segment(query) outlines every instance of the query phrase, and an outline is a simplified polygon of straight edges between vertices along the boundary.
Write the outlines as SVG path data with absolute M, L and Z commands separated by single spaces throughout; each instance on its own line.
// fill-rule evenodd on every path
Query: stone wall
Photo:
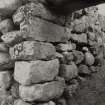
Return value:
M 99 15 L 97 7 L 91 7 L 80 10 L 73 12 L 66 13 L 59 11 L 55 11 L 51 7 L 51 3 L 47 2 L 44 0 L 12 0 L 4 2 L 1 0 L 0 3 L 0 36 L 1 34 L 0 43 L 0 101 L 0 105 L 100 105 L 95 103 L 97 100 L 94 96 L 94 99 L 91 98 L 93 92 L 89 92 L 88 90 L 94 88 L 104 87 L 105 84 L 99 82 L 104 78 L 100 74 L 95 77 L 100 79 L 93 79 L 94 75 L 99 74 L 100 68 L 103 64 L 103 60 L 105 56 L 105 50 L 104 52 L 105 42 L 105 17 Z M 91 97 L 85 101 L 84 101 L 87 96 Z M 81 84 L 83 83 L 87 83 L 85 87 Z M 99 86 L 95 83 L 100 83 Z M 97 80 L 97 82 L 91 82 Z M 91 95 L 86 95 L 89 93 Z

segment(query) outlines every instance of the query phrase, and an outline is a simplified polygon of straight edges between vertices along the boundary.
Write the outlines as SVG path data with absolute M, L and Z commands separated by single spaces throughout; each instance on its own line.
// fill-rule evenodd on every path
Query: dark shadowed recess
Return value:
M 48 3 L 49 8 L 53 11 L 55 12 L 56 11 L 58 13 L 63 14 L 67 14 L 74 11 L 89 7 L 97 5 L 103 3 L 105 3 L 105 0 L 46 0 Z

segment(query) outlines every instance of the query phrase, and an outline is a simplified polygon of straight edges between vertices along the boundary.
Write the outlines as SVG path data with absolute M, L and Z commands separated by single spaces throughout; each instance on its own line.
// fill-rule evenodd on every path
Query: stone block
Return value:
M 74 78 L 78 76 L 78 69 L 75 63 L 73 61 L 72 63 L 68 65 L 64 64 L 61 65 L 60 70 L 60 76 L 66 79 L 64 80 L 68 80 L 67 81 Z
M 32 86 L 22 86 L 22 84 L 19 88 L 20 97 L 25 101 L 37 101 L 41 102 L 44 101 L 48 101 L 52 99 L 60 97 L 63 93 L 65 85 L 65 83 L 63 79 L 59 81 L 55 81 L 42 84 L 36 84 Z
M 33 41 L 25 41 L 21 43 L 16 45 L 15 46 L 10 48 L 10 51 L 11 59 L 18 60 L 42 60 L 40 59 L 45 60 L 53 59 L 55 56 L 55 52 L 56 54 L 55 48 L 52 44 L 48 43 L 39 42 Z
M 25 85 L 32 85 L 34 83 L 40 83 L 48 81 L 52 81 L 58 74 L 59 70 L 59 62 L 56 58 L 55 60 L 47 61 L 39 61 L 41 60 L 27 62 L 23 61 L 16 62 L 15 65 L 14 77 L 16 81 L 18 81 L 20 84 Z
M 68 38 L 67 33 L 65 27 L 57 25 L 47 21 L 41 19 L 36 17 L 32 17 L 28 19 L 29 20 L 23 21 L 20 25 L 20 30 L 23 32 L 27 33 L 27 35 L 30 39 L 39 41 L 50 42 L 63 42 L 67 41 Z

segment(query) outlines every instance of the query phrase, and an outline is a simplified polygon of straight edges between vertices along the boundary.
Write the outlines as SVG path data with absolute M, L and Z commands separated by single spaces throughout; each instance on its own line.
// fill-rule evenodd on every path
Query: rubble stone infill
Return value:
M 74 95 L 76 95 L 79 88 L 82 82 L 87 82 L 87 78 L 91 78 L 95 73 L 98 73 L 99 67 L 102 66 L 102 62 L 105 57 L 105 17 L 98 14 L 97 7 L 91 7 L 76 11 L 72 13 L 64 14 L 58 14 L 50 8 L 52 1 L 46 0 L 5 0 L 5 2 L 2 0 L 0 2 L 0 105 L 75 105 L 68 102 L 71 98 L 74 99 Z M 60 2 L 56 2 L 59 3 L 55 6 L 58 6 Z

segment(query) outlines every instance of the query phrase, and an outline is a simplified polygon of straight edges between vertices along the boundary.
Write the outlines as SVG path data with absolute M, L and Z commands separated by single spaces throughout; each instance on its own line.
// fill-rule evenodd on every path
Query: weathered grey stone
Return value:
M 81 64 L 78 68 L 79 70 L 79 74 L 90 75 L 91 73 L 91 72 L 88 67 L 89 66 Z
M 64 51 L 62 52 L 67 51 L 71 51 L 76 48 L 73 48 L 73 47 L 72 43 L 63 44 L 62 42 L 62 44 L 58 44 L 56 47 L 57 52 L 58 51 L 62 51 L 60 52 Z
M 11 83 L 11 77 L 12 79 L 10 72 L 6 71 L 2 71 L 1 73 L 0 71 L 0 89 L 5 89 L 9 88 L 9 87 Z
M 37 60 L 41 59 L 48 60 L 54 58 L 55 54 L 56 53 L 55 48 L 52 44 L 48 43 L 39 42 L 33 41 L 26 41 L 24 42 L 23 42 L 14 46 L 15 47 L 11 47 L 10 50 L 11 59 L 20 60 Z
M 8 19 L 6 19 L 0 22 L 0 31 L 2 34 L 12 31 L 14 28 L 12 20 Z
M 104 33 L 100 31 L 96 30 L 94 33 L 90 32 L 92 33 L 88 32 L 88 43 L 91 47 L 92 46 L 96 43 L 100 46 L 103 45 L 103 37 Z
M 94 64 L 95 60 L 94 56 L 89 52 L 86 52 L 85 55 L 85 63 L 90 66 Z
M 104 35 L 104 33 L 100 31 L 101 32 L 95 32 L 96 37 L 96 41 L 99 46 L 103 46 L 104 38 L 105 33 Z
M 1 42 L 0 45 L 0 52 L 3 52 L 8 53 L 9 52 L 9 48 L 5 43 Z
M 73 52 L 74 58 L 75 59 L 73 59 L 76 64 L 80 64 L 84 59 L 84 55 L 81 51 L 75 50 Z
M 41 60 L 26 62 L 24 61 L 16 62 L 15 65 L 14 77 L 16 81 L 17 81 L 23 85 L 30 85 L 34 83 L 38 83 L 42 82 L 51 81 L 58 75 L 59 69 L 59 62 L 56 58 L 55 60 L 47 61 L 39 61 Z M 25 73 L 25 77 L 24 75 Z
M 29 18 L 27 21 L 23 21 L 20 25 L 20 29 L 22 32 L 26 32 L 29 38 L 33 38 L 31 39 L 41 41 L 52 42 L 63 42 L 67 41 L 68 38 L 67 35 L 65 28 L 65 27 L 57 25 L 47 21 L 41 19 L 36 17 L 33 17 Z
M 73 62 L 74 58 L 73 52 L 63 52 L 63 53 L 65 60 L 66 64 L 70 64 L 71 62 L 72 60 Z
M 90 66 L 89 69 L 92 73 L 94 73 L 98 71 L 99 69 L 99 67 L 95 66 Z
M 14 23 L 20 24 L 23 20 L 28 19 L 30 17 L 34 16 L 35 17 L 39 17 L 46 20 L 50 21 L 54 23 L 64 25 L 65 21 L 65 16 L 52 13 L 48 8 L 41 3 L 36 2 L 34 3 L 29 3 L 23 6 L 21 6 L 13 16 L 13 19 Z M 35 0 L 35 1 L 39 1 L 38 0 Z M 40 1 L 41 1 L 43 0 L 39 0 Z M 31 1 L 33 0 L 29 0 Z
M 68 65 L 64 64 L 62 64 L 60 68 L 60 76 L 65 78 L 66 81 L 67 79 L 67 81 L 74 78 L 78 76 L 78 69 L 75 63 L 74 62 L 70 62 L 72 63 Z
M 0 70 L 9 69 L 7 68 L 12 68 L 13 66 L 13 61 L 11 59 L 10 55 L 8 53 L 0 52 Z
M 94 41 L 96 37 L 95 32 L 93 33 L 94 32 L 89 32 L 87 33 L 88 39 L 89 40 Z
M 64 58 L 63 54 L 56 52 L 56 58 L 59 59 L 60 63 L 66 64 L 64 63 L 66 63 L 65 56 Z
M 88 52 L 89 51 L 88 47 L 82 47 L 82 51 L 84 52 Z
M 87 44 L 87 34 L 83 33 L 81 34 L 71 34 L 70 39 L 76 42 L 81 43 Z
M 22 31 L 11 31 L 13 32 L 9 32 L 2 35 L 1 38 L 8 46 L 12 46 L 22 41 L 26 38 L 26 34 L 21 32 Z
M 19 99 L 14 101 L 14 105 L 32 105 L 28 103 L 23 101 L 24 100 Z
M 22 86 L 22 84 L 19 88 L 20 97 L 25 101 L 41 101 L 39 102 L 44 101 L 48 101 L 52 99 L 57 98 L 61 96 L 64 90 L 65 84 L 64 80 L 62 78 L 60 81 L 56 81 L 50 82 L 43 84 L 38 84 L 31 86 Z
M 78 88 L 79 84 L 73 84 L 66 86 L 65 91 L 66 98 L 67 97 L 70 98 L 68 97 L 73 97 L 73 94 L 76 94 L 76 92 Z
M 10 1 L 6 0 L 0 0 L 0 15 L 6 16 L 10 15 L 9 16 L 20 6 L 21 6 L 22 2 L 22 0 L 8 0 Z

